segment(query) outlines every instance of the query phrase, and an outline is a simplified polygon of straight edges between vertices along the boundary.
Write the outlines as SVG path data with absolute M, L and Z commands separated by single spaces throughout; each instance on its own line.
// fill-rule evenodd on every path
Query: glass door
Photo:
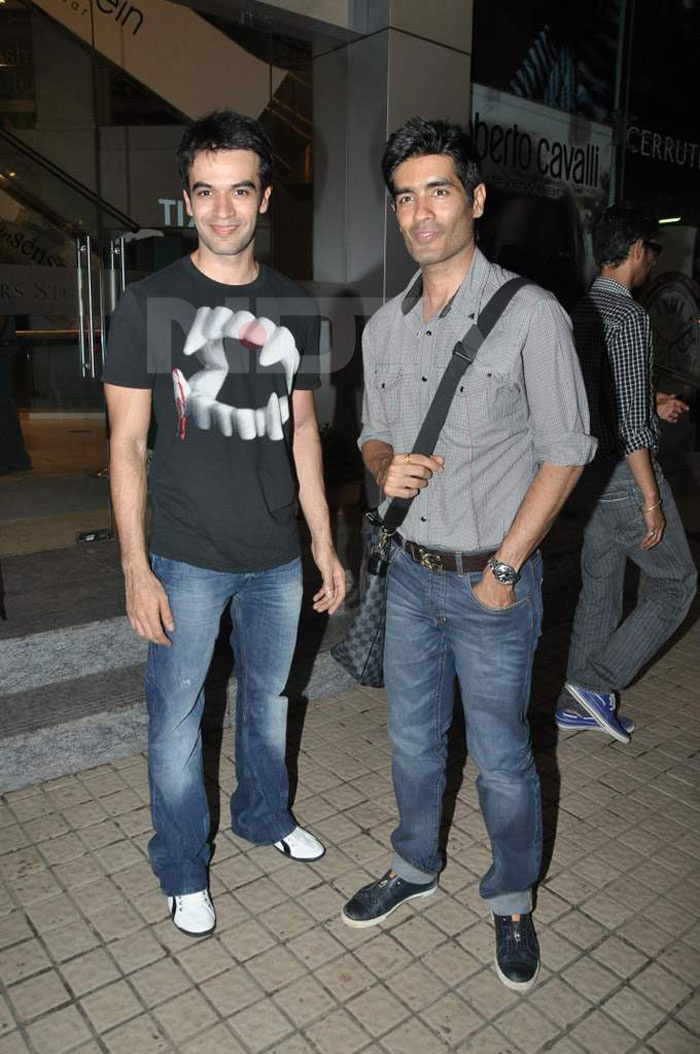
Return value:
M 127 237 L 136 226 L 6 131 L 0 129 L 0 557 L 73 546 L 76 542 L 110 534 L 104 401 L 100 382 L 112 277 L 109 268 L 104 268 L 102 230 L 107 222 Z

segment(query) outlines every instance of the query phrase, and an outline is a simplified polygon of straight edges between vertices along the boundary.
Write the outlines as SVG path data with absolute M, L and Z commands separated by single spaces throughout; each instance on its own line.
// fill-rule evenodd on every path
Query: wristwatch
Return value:
M 510 565 L 497 561 L 494 556 L 490 556 L 486 566 L 490 569 L 498 582 L 505 585 L 514 586 L 519 580 L 521 576 L 519 572 Z

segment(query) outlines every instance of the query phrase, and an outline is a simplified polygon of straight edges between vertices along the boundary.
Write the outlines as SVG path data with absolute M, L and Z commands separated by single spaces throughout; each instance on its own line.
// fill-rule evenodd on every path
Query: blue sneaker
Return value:
M 626 744 L 630 742 L 630 736 L 616 716 L 615 711 L 616 702 L 614 693 L 600 693 L 584 689 L 566 682 L 565 688 L 569 693 L 601 728 L 618 741 Z
M 556 710 L 555 721 L 558 728 L 564 731 L 579 731 L 583 730 L 606 731 L 595 719 L 579 709 L 578 704 L 572 703 L 571 705 L 561 706 Z M 623 729 L 630 735 L 635 731 L 635 722 L 631 718 L 619 717 L 619 722 Z

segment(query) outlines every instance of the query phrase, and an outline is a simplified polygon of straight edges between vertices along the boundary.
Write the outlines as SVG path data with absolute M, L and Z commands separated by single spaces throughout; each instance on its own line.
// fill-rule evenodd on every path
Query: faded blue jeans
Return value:
M 210 665 L 222 613 L 230 602 L 235 670 L 237 679 L 235 749 L 237 787 L 231 798 L 232 831 L 256 844 L 271 844 L 288 835 L 295 825 L 288 808 L 288 777 L 285 763 L 287 700 L 282 694 L 289 674 L 296 639 L 302 594 L 301 560 L 255 573 L 228 573 L 212 571 L 154 555 L 151 568 L 166 589 L 175 624 L 171 648 L 150 644 L 146 675 L 146 697 L 149 721 L 148 764 L 154 834 L 148 846 L 151 864 L 165 894 L 187 894 L 208 887 L 210 817 L 203 779 L 201 728 L 205 679 Z
M 581 559 L 582 586 L 572 628 L 566 679 L 579 687 L 605 693 L 625 688 L 653 657 L 686 617 L 696 591 L 697 573 L 682 523 L 670 488 L 658 464 L 653 462 L 667 524 L 661 542 L 647 551 L 640 548 L 647 529 L 639 507 L 643 502 L 643 497 L 626 462 L 622 461 L 612 468 L 595 462 L 585 473 L 572 499 L 572 507 L 586 518 Z M 625 571 L 628 558 L 635 563 L 642 574 L 642 586 L 636 606 L 622 621 Z M 563 689 L 559 704 L 571 706 L 571 698 Z
M 504 915 L 531 911 L 531 891 L 541 867 L 542 827 L 539 781 L 533 759 L 527 715 L 533 659 L 541 628 L 541 558 L 538 553 L 525 563 L 513 606 L 499 611 L 482 606 L 472 592 L 482 573 L 429 572 L 400 550 L 394 555 L 389 572 L 384 673 L 388 701 L 394 787 L 399 811 L 399 824 L 391 837 L 395 853 L 393 868 L 406 881 L 429 883 L 444 865 L 439 840 L 445 784 L 448 733 L 453 717 L 455 676 L 459 682 L 467 729 L 467 748 L 478 770 L 477 786 L 482 813 L 491 842 L 493 863 L 480 882 L 480 893 L 493 912 Z

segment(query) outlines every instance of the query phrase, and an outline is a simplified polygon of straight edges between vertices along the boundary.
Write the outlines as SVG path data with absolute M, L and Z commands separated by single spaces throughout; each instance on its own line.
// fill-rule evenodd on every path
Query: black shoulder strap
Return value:
M 455 344 L 450 361 L 440 381 L 413 447 L 413 453 L 432 455 L 443 427 L 459 382 L 475 358 L 480 348 L 518 290 L 529 282 L 524 277 L 515 277 L 508 281 L 495 292 L 465 336 Z M 405 518 L 413 498 L 394 498 L 387 509 L 384 519 L 384 526 L 393 531 L 399 527 Z

